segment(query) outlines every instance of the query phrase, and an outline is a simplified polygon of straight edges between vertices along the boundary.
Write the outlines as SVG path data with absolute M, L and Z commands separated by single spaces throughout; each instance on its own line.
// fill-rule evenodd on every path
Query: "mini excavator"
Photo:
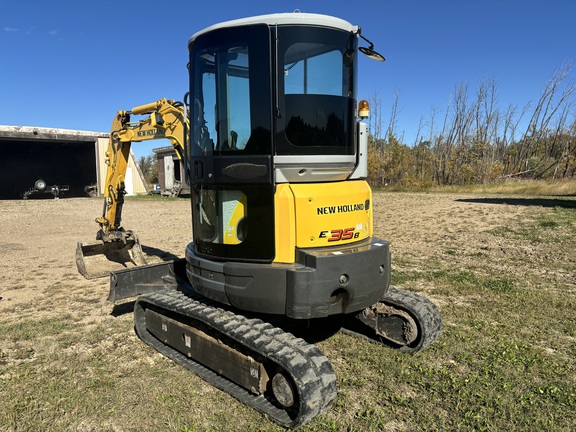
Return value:
M 130 267 L 110 273 L 110 301 L 116 301 L 137 296 L 134 309 L 136 333 L 145 343 L 286 428 L 298 428 L 329 408 L 336 395 L 336 379 L 331 364 L 314 344 L 298 336 L 298 322 L 317 329 L 336 325 L 337 329 L 413 354 L 430 345 L 441 333 L 441 318 L 435 305 L 422 296 L 391 286 L 391 256 L 388 242 L 373 236 L 373 210 L 371 189 L 367 183 L 368 126 L 361 120 L 368 116 L 368 102 L 356 102 L 358 51 L 376 60 L 385 60 L 356 26 L 337 18 L 317 14 L 289 13 L 253 17 L 218 24 L 194 34 L 189 41 L 190 90 L 183 103 L 163 100 L 118 113 L 111 131 L 103 217 L 96 219 L 100 227 L 97 238 L 112 261 L 132 263 Z M 193 240 L 186 248 L 185 258 L 156 264 L 145 264 L 137 237 L 120 226 L 125 172 L 131 142 L 168 137 L 182 161 L 191 189 Z M 78 269 L 87 275 L 83 261 L 91 246 L 78 244 Z M 130 114 L 147 116 L 138 123 L 130 123 Z M 362 38 L 370 47 L 359 47 Z

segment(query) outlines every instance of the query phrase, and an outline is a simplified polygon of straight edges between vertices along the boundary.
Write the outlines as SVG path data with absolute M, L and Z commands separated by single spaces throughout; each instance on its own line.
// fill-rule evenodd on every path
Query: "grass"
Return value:
M 330 410 L 303 427 L 302 431 L 469 431 L 473 430 L 550 431 L 573 431 L 576 420 L 576 368 L 573 355 L 576 351 L 576 263 L 573 250 L 576 243 L 576 209 L 555 207 L 533 209 L 531 218 L 519 218 L 513 223 L 484 233 L 511 250 L 530 250 L 531 255 L 499 254 L 497 249 L 487 246 L 462 259 L 457 245 L 449 245 L 438 259 L 423 262 L 394 256 L 393 283 L 429 296 L 439 305 L 444 321 L 444 333 L 434 345 L 417 355 L 406 355 L 340 333 L 317 344 L 333 363 L 338 379 L 338 396 Z M 17 322 L 0 322 L 0 431 L 50 430 L 55 431 L 229 431 L 244 430 L 279 431 L 283 429 L 148 348 L 133 335 L 131 315 L 105 316 L 97 323 L 85 323 L 79 315 L 63 309 L 53 317 L 38 319 L 29 316 Z
M 419 356 L 401 360 L 405 367 L 399 373 L 403 382 L 411 387 L 410 394 L 423 396 L 422 400 L 410 402 L 419 412 L 405 429 L 433 430 L 572 430 L 576 420 L 576 369 L 573 358 L 576 347 L 576 323 L 573 312 L 576 302 L 576 268 L 572 249 L 576 241 L 576 210 L 557 207 L 541 212 L 532 220 L 519 221 L 513 225 L 491 231 L 492 237 L 509 242 L 511 246 L 531 248 L 536 251 L 537 261 L 511 255 L 505 263 L 495 259 L 488 249 L 479 254 L 477 262 L 472 261 L 466 266 L 455 266 L 451 259 L 457 255 L 452 249 L 447 250 L 445 262 L 418 263 L 418 270 L 412 263 L 404 261 L 402 267 L 393 271 L 393 283 L 417 289 L 422 286 L 432 286 L 435 297 L 445 303 L 442 309 L 445 322 L 443 338 L 431 348 L 437 361 L 427 361 Z M 499 272 L 494 269 L 508 267 L 510 272 Z
M 554 196 L 572 196 L 576 195 L 576 180 L 571 179 L 565 180 L 531 180 L 509 179 L 503 179 L 486 184 L 476 184 L 460 186 L 438 186 L 427 188 L 419 189 L 418 192 L 451 193 L 464 193 L 487 194 L 509 195 Z M 406 188 L 391 186 L 381 190 L 415 192 L 414 188 Z
M 393 275 L 392 279 L 394 284 L 403 285 L 408 281 L 420 280 L 446 287 L 447 288 L 435 292 L 439 293 L 462 294 L 475 292 L 480 293 L 498 293 L 513 292 L 515 289 L 515 279 L 508 277 L 480 276 L 472 271 L 450 270 L 435 270 L 427 272 L 416 271 L 408 272 L 404 272 L 397 270 L 393 270 Z

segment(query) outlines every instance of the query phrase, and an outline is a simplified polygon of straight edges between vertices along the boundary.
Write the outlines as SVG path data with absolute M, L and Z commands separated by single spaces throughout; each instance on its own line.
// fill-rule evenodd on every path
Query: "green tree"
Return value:
M 158 183 L 158 173 L 157 154 L 145 156 L 140 157 L 138 164 L 143 174 L 145 179 L 149 186 L 155 183 Z

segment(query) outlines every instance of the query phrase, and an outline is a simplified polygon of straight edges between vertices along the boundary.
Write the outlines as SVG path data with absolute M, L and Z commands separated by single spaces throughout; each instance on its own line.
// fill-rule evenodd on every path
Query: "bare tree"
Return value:
M 568 82 L 572 69 L 571 63 L 566 63 L 550 76 L 536 105 L 521 141 L 515 168 L 518 172 L 524 170 L 530 165 L 530 159 L 535 157 L 537 164 L 547 159 L 554 157 L 556 139 L 566 127 L 566 120 L 573 107 L 574 102 L 572 96 L 576 90 L 576 85 L 573 81 Z
M 556 178 L 576 175 L 576 85 L 572 79 L 572 67 L 568 62 L 550 76 L 540 97 L 535 103 L 530 102 L 521 108 L 512 103 L 504 110 L 499 109 L 497 82 L 493 77 L 479 83 L 473 95 L 467 83 L 457 84 L 449 95 L 445 112 L 433 106 L 430 110 L 428 119 L 420 117 L 414 142 L 410 148 L 403 143 L 404 135 L 398 136 L 397 125 L 400 112 L 399 105 L 399 92 L 395 93 L 386 130 L 382 124 L 382 102 L 376 91 L 372 97 L 372 116 L 370 122 L 372 132 L 372 171 L 382 181 L 401 182 L 405 184 L 459 184 L 490 181 L 499 176 L 521 176 Z M 520 127 L 527 122 L 525 130 L 520 134 Z
M 395 93 L 393 102 L 389 121 L 388 126 L 386 133 L 386 137 L 387 139 L 392 136 L 396 136 L 396 131 L 395 131 L 397 120 L 398 110 L 399 92 L 398 89 Z
M 370 99 L 371 114 L 369 120 L 369 125 L 374 140 L 377 144 L 382 138 L 382 100 L 380 96 L 375 90 Z

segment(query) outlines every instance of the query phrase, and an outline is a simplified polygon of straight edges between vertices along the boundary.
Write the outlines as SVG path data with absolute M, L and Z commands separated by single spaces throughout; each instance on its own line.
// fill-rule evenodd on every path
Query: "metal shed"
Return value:
M 86 188 L 94 185 L 98 194 L 102 194 L 106 170 L 104 157 L 108 144 L 109 133 L 49 128 L 21 126 L 0 126 L 0 199 L 19 199 L 24 197 L 35 185 L 38 180 L 43 180 L 48 187 L 57 186 L 67 186 L 66 190 L 61 193 L 60 197 L 76 197 L 87 196 Z M 147 185 L 132 153 L 126 175 L 126 187 L 128 194 L 145 194 L 148 190 Z

